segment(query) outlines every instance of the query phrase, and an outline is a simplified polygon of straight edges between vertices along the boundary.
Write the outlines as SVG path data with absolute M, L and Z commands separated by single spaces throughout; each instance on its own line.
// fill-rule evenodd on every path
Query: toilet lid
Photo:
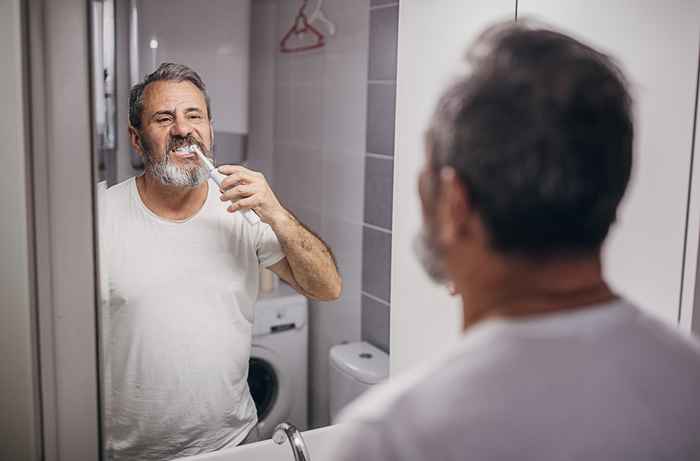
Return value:
M 389 355 L 372 345 L 366 342 L 356 342 L 345 344 L 337 345 L 331 348 L 330 355 L 331 363 L 337 368 L 348 374 L 359 381 L 366 384 L 377 384 L 388 377 L 389 369 Z

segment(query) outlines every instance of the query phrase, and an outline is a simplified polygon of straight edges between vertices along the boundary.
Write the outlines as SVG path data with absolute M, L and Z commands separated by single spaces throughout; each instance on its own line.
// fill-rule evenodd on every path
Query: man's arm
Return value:
M 324 301 L 337 299 L 340 295 L 342 288 L 342 281 L 337 269 L 337 265 L 330 249 L 322 240 L 302 225 L 294 216 L 289 213 L 289 221 L 271 225 L 280 242 L 285 258 L 268 268 L 274 272 L 300 292 L 310 298 Z
M 221 184 L 221 201 L 231 201 L 228 211 L 233 212 L 245 209 L 253 209 L 265 223 L 269 224 L 276 235 L 286 257 L 277 263 L 272 265 L 270 269 L 304 295 L 316 300 L 333 300 L 339 298 L 342 288 L 342 282 L 333 256 L 327 245 L 318 237 L 306 228 L 288 211 L 280 204 L 263 175 L 240 166 L 224 165 L 217 169 L 228 176 Z

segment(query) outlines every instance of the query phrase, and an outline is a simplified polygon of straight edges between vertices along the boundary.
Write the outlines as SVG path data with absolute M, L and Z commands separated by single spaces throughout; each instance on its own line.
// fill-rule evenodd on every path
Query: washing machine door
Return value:
M 288 420 L 292 405 L 293 388 L 294 384 L 287 366 L 274 351 L 263 346 L 253 344 L 249 364 L 248 385 L 257 409 L 258 417 L 258 429 L 263 440 L 271 437 L 277 424 Z

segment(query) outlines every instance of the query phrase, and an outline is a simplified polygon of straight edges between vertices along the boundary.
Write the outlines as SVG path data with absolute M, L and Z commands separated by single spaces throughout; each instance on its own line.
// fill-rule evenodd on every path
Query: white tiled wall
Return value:
M 248 55 L 251 0 L 209 0 L 205 2 L 193 2 L 186 0 L 150 0 L 139 2 L 139 77 L 151 73 L 161 62 L 173 62 L 187 65 L 196 70 L 205 82 L 211 100 L 216 130 L 228 133 L 248 133 L 248 127 L 249 64 Z M 151 49 L 150 44 L 153 39 L 158 41 L 158 49 Z M 198 40 L 191 40 L 195 30 Z
M 344 281 L 344 293 L 339 301 L 328 303 L 310 302 L 309 376 L 310 392 L 310 420 L 313 427 L 329 423 L 328 406 L 328 353 L 331 346 L 346 341 L 358 341 L 361 336 L 361 262 L 364 178 L 364 166 L 369 18 L 369 0 L 326 0 L 323 4 L 326 15 L 337 27 L 336 35 L 327 39 L 327 44 L 323 49 L 291 54 L 275 53 L 274 72 L 274 122 L 273 187 L 283 203 L 330 245 L 336 256 Z M 291 26 L 300 4 L 297 0 L 265 0 L 260 4 L 277 3 L 275 48 Z M 252 43 L 253 74 L 250 81 L 256 81 L 255 65 L 257 53 L 268 53 L 270 44 L 265 40 Z M 258 0 L 253 3 L 253 24 L 261 25 L 255 17 L 266 7 L 257 5 Z M 255 120 L 251 115 L 251 133 L 256 130 Z M 256 153 L 251 149 L 250 158 L 254 163 Z

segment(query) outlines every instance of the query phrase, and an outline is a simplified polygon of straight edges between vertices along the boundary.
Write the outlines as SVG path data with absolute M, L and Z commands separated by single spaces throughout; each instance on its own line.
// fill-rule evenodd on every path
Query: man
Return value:
M 180 148 L 195 144 L 210 156 L 213 150 L 213 133 L 210 106 L 204 83 L 194 71 L 179 64 L 163 64 L 130 92 L 129 132 L 132 146 L 144 158 L 145 173 L 108 189 L 103 235 L 109 280 L 109 306 L 104 318 L 106 432 L 108 457 L 116 460 L 169 459 L 235 446 L 245 440 L 256 424 L 256 410 L 247 385 L 254 303 L 258 293 L 259 265 L 266 266 L 306 297 L 321 300 L 337 299 L 341 291 L 341 281 L 330 249 L 280 204 L 262 175 L 240 166 L 224 165 L 217 169 L 227 176 L 220 191 L 196 156 Z M 241 214 L 240 210 L 254 210 L 263 222 L 251 226 Z
M 334 453 L 326 458 L 338 460 L 695 460 L 700 459 L 700 350 L 697 345 L 612 292 L 602 274 L 601 249 L 627 185 L 632 163 L 633 127 L 630 98 L 621 72 L 608 57 L 562 34 L 510 23 L 489 29 L 468 54 L 472 71 L 449 87 L 440 99 L 427 134 L 427 157 L 419 183 L 425 227 L 420 245 L 424 266 L 435 280 L 451 284 L 462 299 L 464 335 L 452 352 L 428 367 L 369 395 L 340 417 L 347 424 Z

